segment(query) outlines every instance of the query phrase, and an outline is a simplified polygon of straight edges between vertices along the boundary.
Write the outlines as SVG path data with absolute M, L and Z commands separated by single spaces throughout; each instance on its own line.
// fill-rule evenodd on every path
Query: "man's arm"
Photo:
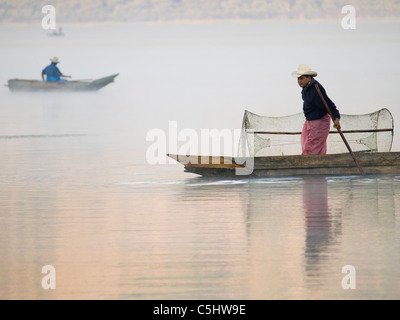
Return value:
M 62 73 L 57 66 L 57 71 L 59 75 L 59 77 L 67 78 L 71 78 L 71 76 L 62 74 Z
M 340 129 L 340 117 L 341 119 L 340 113 L 335 104 L 328 96 L 324 88 L 319 84 L 319 88 L 323 97 L 323 98 L 327 104 L 330 110 L 331 111 L 336 123 L 336 119 L 337 120 L 337 124 L 339 127 Z M 316 96 L 315 98 L 317 102 L 316 102 L 319 108 L 326 110 L 325 103 L 324 105 L 323 101 L 317 92 L 316 91 Z
M 319 99 L 320 97 L 318 104 L 322 104 L 324 107 L 324 109 L 326 109 L 323 100 L 324 99 L 328 106 L 333 116 L 334 120 L 333 119 L 334 124 L 334 128 L 335 128 L 339 130 L 341 129 L 340 117 L 341 119 L 340 113 L 333 101 L 329 98 L 324 88 L 319 84 L 319 88 L 323 97 L 324 98 L 322 100 L 320 96 Z M 317 95 L 319 96 L 318 92 Z

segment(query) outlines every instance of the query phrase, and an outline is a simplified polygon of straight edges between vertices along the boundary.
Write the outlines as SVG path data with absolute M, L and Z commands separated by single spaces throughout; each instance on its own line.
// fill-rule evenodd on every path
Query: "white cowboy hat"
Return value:
M 49 60 L 53 63 L 59 63 L 60 62 L 58 58 L 56 57 L 53 58 Z
M 310 66 L 305 64 L 300 64 L 298 67 L 297 71 L 292 72 L 292 76 L 296 78 L 301 77 L 299 76 L 307 75 L 312 76 L 314 77 L 318 75 L 317 72 L 313 71 L 312 71 Z

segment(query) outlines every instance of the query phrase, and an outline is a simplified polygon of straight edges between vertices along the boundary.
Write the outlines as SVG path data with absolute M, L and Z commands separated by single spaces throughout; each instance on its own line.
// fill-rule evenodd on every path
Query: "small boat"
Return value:
M 49 36 L 56 37 L 61 37 L 65 36 L 65 35 L 62 28 L 57 29 L 59 30 L 53 30 L 53 31 L 48 33 Z
M 264 157 L 248 157 L 244 158 L 236 157 L 194 156 L 176 155 L 168 154 L 169 157 L 184 165 L 186 172 L 211 177 L 274 177 L 297 176 L 320 175 L 359 175 L 360 173 L 351 156 L 348 152 L 341 154 L 315 155 L 268 156 Z M 400 175 L 400 152 L 373 152 L 369 153 L 356 153 L 358 162 L 363 169 L 366 175 Z
M 85 80 L 69 81 L 53 82 L 49 82 L 38 80 L 32 80 L 12 79 L 8 81 L 8 86 L 11 91 L 72 91 L 96 91 L 115 81 L 113 80 L 120 74 L 115 74 L 110 76 L 109 76 L 95 80 Z

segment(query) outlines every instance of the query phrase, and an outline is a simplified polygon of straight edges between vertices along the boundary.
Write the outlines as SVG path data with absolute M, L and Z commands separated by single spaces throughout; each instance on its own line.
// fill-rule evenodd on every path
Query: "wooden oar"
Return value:
M 363 169 L 362 169 L 351 148 L 342 132 L 340 128 L 337 128 L 338 132 L 342 138 L 355 163 L 359 170 L 362 175 L 365 175 L 365 173 Z M 325 107 L 331 118 L 334 123 L 335 121 L 335 119 L 332 113 L 319 88 L 317 83 L 315 83 L 315 87 L 319 95 L 323 102 Z

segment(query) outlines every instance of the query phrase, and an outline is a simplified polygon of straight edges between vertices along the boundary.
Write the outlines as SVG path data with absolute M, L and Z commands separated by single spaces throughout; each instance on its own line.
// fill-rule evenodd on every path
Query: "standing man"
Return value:
M 303 129 L 301 138 L 302 152 L 303 155 L 322 155 L 327 153 L 327 139 L 329 134 L 331 118 L 324 104 L 315 87 L 315 84 L 317 84 L 335 119 L 334 122 L 334 128 L 341 129 L 340 118 L 340 114 L 334 103 L 332 101 L 327 95 L 325 89 L 313 78 L 317 76 L 317 72 L 311 70 L 310 65 L 300 64 L 298 70 L 293 72 L 292 76 L 296 78 L 300 87 L 302 88 L 303 109 L 306 119 Z
M 42 72 L 42 80 L 45 81 L 49 82 L 53 82 L 68 81 L 64 79 L 61 79 L 61 77 L 66 78 L 71 78 L 71 76 L 67 76 L 62 74 L 60 70 L 58 69 L 57 64 L 59 63 L 59 59 L 56 57 L 52 58 L 54 59 L 49 59 L 51 60 L 51 64 L 45 68 Z M 46 74 L 46 79 L 45 77 Z

